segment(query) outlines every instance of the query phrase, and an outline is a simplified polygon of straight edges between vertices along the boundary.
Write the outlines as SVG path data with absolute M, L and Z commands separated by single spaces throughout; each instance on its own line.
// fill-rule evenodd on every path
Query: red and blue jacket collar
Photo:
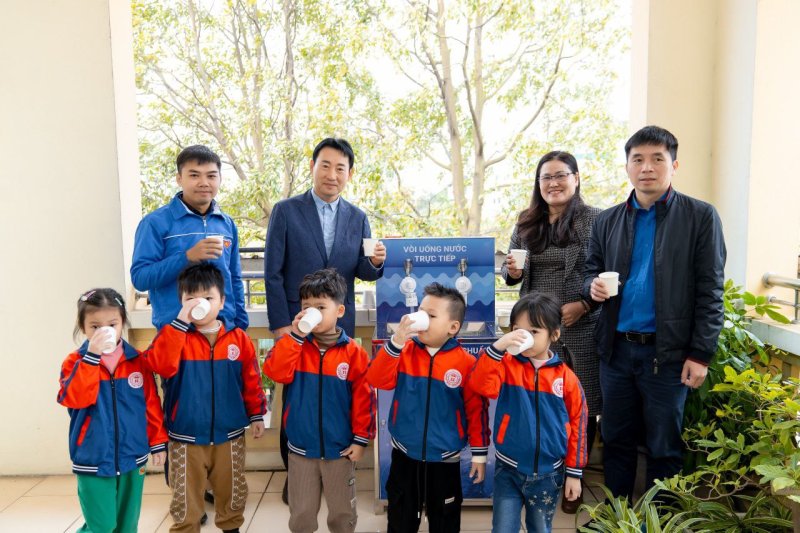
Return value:
M 176 319 L 171 322 L 172 326 L 187 333 L 198 333 L 202 334 L 195 324 L 190 322 L 188 323 Z M 218 338 L 224 334 L 231 331 L 236 328 L 236 325 L 231 321 L 218 316 L 218 319 L 222 324 L 217 334 Z
M 502 361 L 506 352 L 501 352 L 491 345 L 484 350 L 486 355 L 497 361 Z M 562 364 L 563 362 L 559 357 L 557 352 L 551 351 L 552 357 L 540 368 L 553 367 Z M 523 364 L 532 364 L 531 359 L 521 354 L 519 354 L 510 356 L 514 359 Z
M 122 338 L 124 360 L 131 360 L 139 356 L 140 354 L 138 350 L 129 344 Z M 82 357 L 85 356 L 88 351 L 89 340 L 87 338 L 79 348 L 78 352 Z
M 340 329 L 339 336 L 336 341 L 331 347 L 335 346 L 339 346 L 349 344 L 350 339 L 347 335 L 343 328 L 338 328 Z M 306 337 L 299 337 L 292 333 L 292 336 L 301 341 L 306 340 L 315 345 L 318 349 L 319 347 L 317 340 L 311 332 Z
M 556 352 L 551 352 L 552 356 L 541 368 L 557 366 L 563 363 Z M 519 362 L 527 364 L 532 364 L 532 360 L 530 358 L 526 357 L 521 354 L 511 356 L 519 361 Z
M 451 350 L 460 346 L 460 344 L 457 339 L 451 337 L 438 349 L 437 354 L 443 352 Z M 426 351 L 428 347 L 417 337 L 412 337 L 411 339 L 416 345 Z

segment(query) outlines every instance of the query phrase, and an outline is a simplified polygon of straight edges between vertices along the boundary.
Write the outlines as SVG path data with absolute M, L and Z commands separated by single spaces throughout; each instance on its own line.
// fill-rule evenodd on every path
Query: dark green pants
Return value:
M 86 523 L 77 531 L 85 533 L 136 533 L 141 507 L 143 485 L 145 476 L 145 468 L 141 467 L 116 477 L 101 477 L 81 474 L 77 474 L 78 495 L 84 518 Z

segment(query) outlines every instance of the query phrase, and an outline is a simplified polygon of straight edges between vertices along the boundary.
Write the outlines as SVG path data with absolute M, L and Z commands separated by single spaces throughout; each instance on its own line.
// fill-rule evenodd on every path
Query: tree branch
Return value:
M 509 146 L 499 155 L 487 161 L 486 168 L 503 161 L 514 148 L 521 139 L 526 130 L 529 128 L 542 112 L 549 98 L 556 81 L 563 55 L 564 46 L 562 42 L 557 60 L 554 67 L 552 76 L 541 102 L 533 115 L 517 133 L 513 138 Z

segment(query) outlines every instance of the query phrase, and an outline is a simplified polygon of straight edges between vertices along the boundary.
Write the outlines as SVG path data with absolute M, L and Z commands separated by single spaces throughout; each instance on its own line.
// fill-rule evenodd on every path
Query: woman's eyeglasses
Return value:
M 553 175 L 545 175 L 539 176 L 539 181 L 543 183 L 547 184 L 555 182 L 558 183 L 564 183 L 569 176 L 575 174 L 572 172 L 560 172 Z

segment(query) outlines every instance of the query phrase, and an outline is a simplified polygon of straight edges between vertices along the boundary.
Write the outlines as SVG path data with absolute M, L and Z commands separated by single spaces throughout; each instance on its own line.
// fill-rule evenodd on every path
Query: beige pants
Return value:
M 327 525 L 330 533 L 354 533 L 357 519 L 355 478 L 354 464 L 347 458 L 332 460 L 311 459 L 290 453 L 288 473 L 289 479 L 289 502 L 290 512 L 289 529 L 294 533 L 311 533 L 318 529 L 317 517 L 321 503 L 321 493 L 324 493 L 328 511 Z
M 169 463 L 169 484 L 172 490 L 172 501 L 169 511 L 175 523 L 170 527 L 170 532 L 200 532 L 200 521 L 204 513 L 204 501 L 203 496 L 207 481 L 213 489 L 215 501 L 215 524 L 221 530 L 236 529 L 244 523 L 243 515 L 248 491 L 245 475 L 245 448 L 244 435 L 231 441 L 216 445 L 196 445 L 170 441 L 168 445 Z

